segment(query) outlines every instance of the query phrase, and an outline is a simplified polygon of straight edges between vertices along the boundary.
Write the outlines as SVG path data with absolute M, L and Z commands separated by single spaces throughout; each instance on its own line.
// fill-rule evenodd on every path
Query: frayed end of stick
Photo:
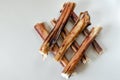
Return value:
M 84 58 L 83 63 L 84 64 L 88 63 L 87 62 Z
M 43 55 L 42 56 L 43 61 L 45 61 L 46 57 L 47 59 L 47 54 L 41 51 L 38 52 Z
M 43 60 L 44 62 L 47 57 L 47 54 L 46 54 L 42 55 L 42 57 Z
M 103 51 L 99 52 L 99 55 L 102 55 L 103 53 Z
M 63 73 L 61 73 L 61 76 L 66 79 L 70 78 L 69 77 L 69 74 Z

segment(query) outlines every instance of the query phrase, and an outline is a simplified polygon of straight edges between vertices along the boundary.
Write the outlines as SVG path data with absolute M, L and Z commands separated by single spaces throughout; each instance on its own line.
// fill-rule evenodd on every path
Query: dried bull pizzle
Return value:
M 93 27 L 90 32 L 87 28 L 91 23 L 90 22 L 90 17 L 88 12 L 86 11 L 81 13 L 79 17 L 78 17 L 74 11 L 73 11 L 75 7 L 75 3 L 73 2 L 68 2 L 64 4 L 62 10 L 60 10 L 61 15 L 60 16 L 57 21 L 55 19 L 51 22 L 54 27 L 51 31 L 50 31 L 46 29 L 48 26 L 45 26 L 45 23 L 39 23 L 35 25 L 35 29 L 44 41 L 39 51 L 42 55 L 44 60 L 47 56 L 49 51 L 54 54 L 55 58 L 55 60 L 59 61 L 63 66 L 64 68 L 61 75 L 65 78 L 69 78 L 74 71 L 80 60 L 82 63 L 86 63 L 87 59 L 86 58 L 85 52 L 89 46 L 91 44 L 92 44 L 94 49 L 95 49 L 97 53 L 101 54 L 102 50 L 101 46 L 98 43 L 95 39 L 96 36 L 98 35 L 102 28 L 100 27 Z M 68 60 L 65 55 L 69 47 L 71 47 L 71 48 L 74 52 L 75 53 L 71 59 L 72 60 Z M 83 33 L 86 37 L 79 46 L 79 45 L 76 40 L 77 36 L 81 33 Z M 69 30 L 68 32 L 67 28 L 66 24 L 69 20 L 70 17 L 73 21 L 74 25 L 70 32 Z M 57 39 L 58 41 L 60 35 L 62 36 L 63 40 L 62 44 L 59 46 L 57 42 Z
M 101 54 L 103 50 L 102 49 L 101 47 L 96 40 L 93 40 L 92 44 L 95 50 L 96 50 L 98 54 Z M 78 20 L 78 17 L 74 11 L 71 13 L 70 19 L 71 18 L 72 19 L 74 23 Z M 89 31 L 86 27 L 83 31 L 83 34 L 86 36 L 88 36 L 90 32 Z M 65 4 L 64 2 L 63 9 L 60 10 L 61 13 L 66 5 L 66 2 Z
M 80 17 L 80 18 L 76 23 L 72 29 L 69 33 L 64 40 L 57 53 L 55 56 L 55 60 L 60 61 L 64 55 L 66 51 L 74 41 L 79 34 L 80 33 L 87 27 L 87 25 L 91 24 L 90 23 L 90 18 L 88 12 L 83 12 Z
M 78 52 L 77 51 L 79 47 L 79 45 L 75 40 L 71 46 L 71 47 L 74 52 Z M 65 38 L 68 34 L 69 32 L 65 27 L 61 33 L 61 37 L 62 36 L 64 40 Z M 81 62 L 85 64 L 87 62 L 86 58 L 87 59 L 86 55 L 83 55 L 82 60 L 81 58 Z M 51 23 L 54 27 L 56 23 L 56 20 L 54 18 L 51 22 Z
M 96 40 L 93 40 L 92 44 L 94 48 L 97 52 L 99 54 L 101 54 L 103 50 L 102 49 L 100 45 L 98 44 Z M 71 14 L 71 18 L 75 23 L 77 21 L 78 17 L 75 12 L 72 12 Z M 89 31 L 87 28 L 83 30 L 84 35 L 87 36 L 88 36 L 90 32 Z
M 43 40 L 45 40 L 49 34 L 49 32 L 46 28 L 45 23 L 37 23 L 34 28 L 36 29 L 36 30 Z M 59 48 L 58 44 L 56 43 L 52 51 L 51 49 L 51 51 L 55 56 L 57 52 L 57 51 Z M 67 58 L 63 57 L 63 59 L 59 62 L 65 67 L 68 63 L 68 62 Z
M 42 54 L 44 58 L 46 58 L 49 50 L 51 46 L 52 48 L 56 42 L 58 38 L 60 33 L 61 33 L 61 31 L 64 26 L 64 25 L 67 21 L 69 17 L 75 6 L 75 3 L 71 2 L 68 2 L 66 5 L 66 6 L 60 16 L 58 20 L 58 21 L 55 26 L 51 31 L 47 37 L 44 41 L 44 42 L 41 47 L 40 49 L 40 53 Z

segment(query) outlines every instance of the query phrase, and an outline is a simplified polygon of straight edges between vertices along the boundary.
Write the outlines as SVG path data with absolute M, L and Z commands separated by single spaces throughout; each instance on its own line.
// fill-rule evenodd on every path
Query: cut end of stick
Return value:
M 47 57 L 47 55 L 45 54 L 43 55 L 42 56 L 43 61 L 45 61 L 45 60 Z
M 95 31 L 94 29 L 96 35 L 98 33 L 102 30 L 102 27 L 100 26 L 94 27 Z
M 61 73 L 61 76 L 66 79 L 68 79 L 70 75 L 65 73 Z
M 47 53 L 45 53 L 39 50 L 39 53 L 43 55 L 42 56 L 43 62 L 47 57 Z
M 37 29 L 39 25 L 44 25 L 44 22 L 39 23 L 35 24 L 34 28 L 36 29 L 36 27 Z

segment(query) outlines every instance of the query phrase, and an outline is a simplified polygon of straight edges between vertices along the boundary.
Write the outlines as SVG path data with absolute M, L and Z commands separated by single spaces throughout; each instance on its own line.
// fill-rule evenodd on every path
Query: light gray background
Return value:
M 59 11 L 62 6 L 62 4 L 67 1 L 65 0 L 0 0 L 0 80 L 64 80 L 66 79 L 62 78 L 60 74 L 63 69 L 61 65 L 53 60 L 53 56 L 51 55 L 50 54 L 44 63 L 42 60 L 41 54 L 38 53 L 38 50 L 43 41 L 42 40 L 39 36 L 34 29 L 34 25 L 39 22 L 45 21 L 49 21 L 53 18 L 58 16 L 59 15 Z M 71 0 L 76 2 L 77 4 L 75 11 L 78 15 L 80 11 L 89 11 L 91 18 L 92 26 L 100 25 L 103 26 L 103 30 L 97 38 L 97 39 L 101 45 L 104 49 L 104 54 L 100 56 L 97 56 L 95 51 L 91 48 L 87 51 L 88 56 L 90 59 L 88 63 L 86 65 L 80 64 L 78 69 L 77 70 L 78 74 L 76 76 L 72 76 L 69 80 L 120 80 L 120 27 L 120 0 Z

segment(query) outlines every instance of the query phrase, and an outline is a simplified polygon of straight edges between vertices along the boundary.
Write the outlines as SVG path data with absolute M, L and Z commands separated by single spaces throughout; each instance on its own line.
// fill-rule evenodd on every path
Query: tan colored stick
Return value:
M 79 49 L 76 53 L 72 58 L 68 64 L 64 69 L 62 73 L 62 76 L 66 78 L 68 78 L 73 72 L 78 63 L 78 62 L 83 56 L 84 50 L 85 52 L 87 48 L 88 48 L 90 44 L 95 38 L 102 28 L 100 27 L 96 27 L 92 29 L 90 34 L 86 37 L 79 48 Z
M 69 2 L 66 4 L 66 6 L 60 16 L 58 20 L 58 21 L 55 26 L 49 34 L 43 43 L 40 49 L 40 53 L 45 57 L 47 57 L 48 52 L 51 46 L 52 47 L 53 47 L 57 40 L 61 32 L 61 31 L 68 19 L 75 6 L 75 3 Z
M 103 50 L 96 40 L 93 40 L 92 44 L 94 48 L 97 52 L 99 54 L 101 54 Z M 77 21 L 78 17 L 75 12 L 72 12 L 71 14 L 71 18 L 75 23 Z M 87 36 L 88 36 L 90 32 L 89 31 L 87 28 L 83 30 L 84 35 Z
M 79 34 L 80 33 L 87 27 L 87 25 L 91 24 L 90 23 L 90 17 L 87 11 L 85 12 L 83 12 L 80 17 L 80 21 L 79 19 L 78 21 L 74 26 L 73 28 L 69 33 L 64 40 L 57 53 L 55 57 L 56 62 L 57 61 L 60 61 L 63 57 L 66 51 L 74 41 Z
M 36 30 L 43 40 L 45 40 L 49 34 L 49 32 L 46 28 L 45 23 L 39 23 L 34 26 L 35 30 Z M 68 63 L 68 61 L 65 56 L 64 56 L 60 63 L 63 65 L 64 68 Z M 51 51 L 55 56 L 56 54 L 56 53 L 59 48 L 58 44 L 56 43 L 52 51 Z
M 79 47 L 79 43 L 78 45 L 77 41 L 74 41 L 72 45 L 71 44 L 71 48 L 72 48 L 74 52 L 78 52 L 77 51 Z M 66 36 L 68 35 L 69 31 L 64 27 L 63 31 L 61 33 L 62 38 L 65 39 Z M 85 64 L 87 62 L 85 54 L 81 60 L 81 62 Z M 51 23 L 54 27 L 56 23 L 56 20 L 54 18 L 51 22 Z

